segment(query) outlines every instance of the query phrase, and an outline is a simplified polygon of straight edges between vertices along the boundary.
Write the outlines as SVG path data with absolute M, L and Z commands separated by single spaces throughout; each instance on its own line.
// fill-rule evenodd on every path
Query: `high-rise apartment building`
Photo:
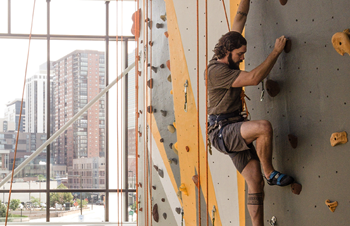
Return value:
M 17 131 L 18 129 L 18 125 L 20 113 L 21 105 L 21 101 L 19 98 L 8 103 L 5 111 L 4 116 L 6 119 L 8 123 L 14 123 L 15 127 L 12 131 Z M 25 121 L 26 123 L 25 116 L 25 100 L 23 103 L 22 109 L 22 113 L 20 127 L 20 132 L 24 132 L 25 130 Z
M 54 62 L 54 74 L 53 79 L 54 83 L 53 94 L 55 110 L 55 121 L 54 123 L 55 127 L 54 131 L 58 130 L 62 127 L 105 87 L 105 56 L 104 52 L 89 50 L 77 50 L 69 54 Z M 91 107 L 77 120 L 55 141 L 53 151 L 54 164 L 65 164 L 68 168 L 68 172 L 73 165 L 73 159 L 84 158 L 104 157 L 105 149 L 105 101 L 102 97 L 98 102 Z
M 47 119 L 47 107 L 46 109 L 47 101 L 47 75 L 45 74 L 37 73 L 26 80 L 26 105 L 27 105 L 25 114 L 26 122 L 25 133 L 47 133 L 46 125 Z

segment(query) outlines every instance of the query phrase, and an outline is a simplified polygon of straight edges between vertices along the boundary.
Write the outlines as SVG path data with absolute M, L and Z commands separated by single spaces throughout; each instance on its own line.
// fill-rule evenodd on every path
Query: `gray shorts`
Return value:
M 222 129 L 222 134 L 224 139 L 224 143 L 227 151 L 223 150 L 220 150 L 218 142 L 218 138 L 219 128 L 217 128 L 210 132 L 209 137 L 212 145 L 219 151 L 225 154 L 230 156 L 237 170 L 241 173 L 245 167 L 251 159 L 255 159 L 259 161 L 255 147 L 252 143 L 247 145 L 245 141 L 242 137 L 240 131 L 241 126 L 243 122 L 236 122 L 225 126 L 223 130 Z

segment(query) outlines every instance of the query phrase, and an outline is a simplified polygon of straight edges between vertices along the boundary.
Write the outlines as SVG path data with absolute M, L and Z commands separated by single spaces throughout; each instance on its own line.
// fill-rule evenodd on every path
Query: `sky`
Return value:
M 27 71 L 26 65 L 29 43 L 29 39 L 6 39 L 0 38 L 0 78 L 2 79 L 0 83 L 0 118 L 4 117 L 4 112 L 7 103 L 17 99 L 21 99 L 23 91 L 25 74 L 28 79 L 39 71 L 39 66 L 47 61 L 47 44 L 46 40 L 31 40 L 30 45 L 29 57 Z M 51 29 L 51 34 L 70 35 L 105 35 L 105 5 L 104 1 L 62 0 L 51 0 L 51 11 L 50 15 L 51 19 L 50 25 Z M 34 0 L 12 0 L 11 7 L 11 33 L 16 34 L 30 34 L 31 21 L 33 10 Z M 105 42 L 95 41 L 63 41 L 51 40 L 50 55 L 51 61 L 55 61 L 77 49 L 89 49 L 101 51 L 105 51 Z M 118 10 L 120 17 L 118 20 L 118 35 L 124 35 L 131 36 L 131 31 L 132 22 L 131 17 L 135 10 L 134 2 L 127 2 L 119 3 Z M 33 27 L 32 34 L 46 34 L 46 29 L 47 25 L 46 20 L 46 0 L 37 0 L 35 4 Z M 0 33 L 7 33 L 8 29 L 7 1 L 0 0 Z M 110 11 L 110 35 L 116 35 L 116 18 L 117 6 L 115 2 L 111 2 L 109 7 Z M 116 45 L 111 42 L 110 49 L 110 57 L 112 63 L 116 58 Z M 110 74 L 115 74 L 115 66 L 111 66 L 110 70 Z M 133 48 L 129 48 L 129 52 L 133 52 Z

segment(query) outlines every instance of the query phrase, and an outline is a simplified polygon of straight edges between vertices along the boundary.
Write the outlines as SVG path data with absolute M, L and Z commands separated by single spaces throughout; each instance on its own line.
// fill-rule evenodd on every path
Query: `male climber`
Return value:
M 240 70 L 239 65 L 244 59 L 244 55 L 247 49 L 247 43 L 245 39 L 241 34 L 244 27 L 249 9 L 250 0 L 241 0 L 231 31 L 222 36 L 219 40 L 214 49 L 215 54 L 208 67 L 208 89 L 209 101 L 208 105 L 209 123 L 209 137 L 213 146 L 222 152 L 230 156 L 235 166 L 245 179 L 248 186 L 248 196 L 247 205 L 252 221 L 253 226 L 263 226 L 263 214 L 264 184 L 262 173 L 269 185 L 285 186 L 295 181 L 292 177 L 281 173 L 275 170 L 272 164 L 272 143 L 273 131 L 270 122 L 265 120 L 256 120 L 248 121 L 242 114 L 242 87 L 247 86 L 256 86 L 267 76 L 275 64 L 277 59 L 283 50 L 286 43 L 286 38 L 282 36 L 276 40 L 274 48 L 268 57 L 257 67 L 249 72 Z M 251 142 L 256 141 L 256 149 Z

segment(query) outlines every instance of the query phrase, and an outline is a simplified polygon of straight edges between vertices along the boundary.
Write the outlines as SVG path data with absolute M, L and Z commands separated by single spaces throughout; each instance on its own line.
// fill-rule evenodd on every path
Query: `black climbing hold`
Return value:
M 158 28 L 163 28 L 164 26 L 165 25 L 161 23 L 157 23 L 156 26 L 156 28 L 160 29 Z
M 156 190 L 156 186 L 152 186 L 153 189 Z
M 164 173 L 162 169 L 158 169 L 158 173 L 161 178 L 164 178 Z
M 153 78 L 151 78 L 151 79 L 147 81 L 147 86 L 152 89 L 153 87 Z
M 157 67 L 152 66 L 151 69 L 155 72 L 153 73 L 157 73 Z
M 159 169 L 157 165 L 154 165 L 155 170 L 158 171 Z
M 164 118 L 167 114 L 167 111 L 163 110 L 160 110 L 160 111 L 163 117 L 164 115 Z
M 157 110 L 152 107 L 154 106 L 148 106 L 147 108 L 147 112 L 150 113 L 155 113 L 156 111 Z
M 162 144 L 164 142 L 164 138 L 161 138 L 160 141 Z
M 171 82 L 172 82 L 171 76 L 170 74 L 167 78 L 168 81 Z
M 280 91 L 280 88 L 278 83 L 272 80 L 268 79 L 266 82 L 266 89 L 268 93 L 271 97 L 273 97 L 277 96 Z
M 167 214 L 165 213 L 163 213 L 163 218 L 166 219 L 167 218 Z
M 160 68 L 164 69 L 162 68 L 165 68 L 165 66 L 166 65 L 162 64 L 161 63 Z
M 293 149 L 294 147 L 294 150 L 297 146 L 298 142 L 298 138 L 295 136 L 291 134 L 289 134 L 288 137 L 288 139 Z
M 161 201 L 164 202 L 165 202 L 165 198 L 162 198 Z
M 158 206 L 156 203 L 153 207 L 153 209 L 152 213 L 154 221 L 157 222 L 159 221 Z
M 284 50 L 287 54 L 288 53 L 291 51 L 292 43 L 290 39 L 288 37 L 284 48 Z
M 181 213 L 181 208 L 177 207 L 176 209 L 175 207 L 175 211 L 179 214 Z
M 170 143 L 169 146 L 172 150 L 173 143 Z

